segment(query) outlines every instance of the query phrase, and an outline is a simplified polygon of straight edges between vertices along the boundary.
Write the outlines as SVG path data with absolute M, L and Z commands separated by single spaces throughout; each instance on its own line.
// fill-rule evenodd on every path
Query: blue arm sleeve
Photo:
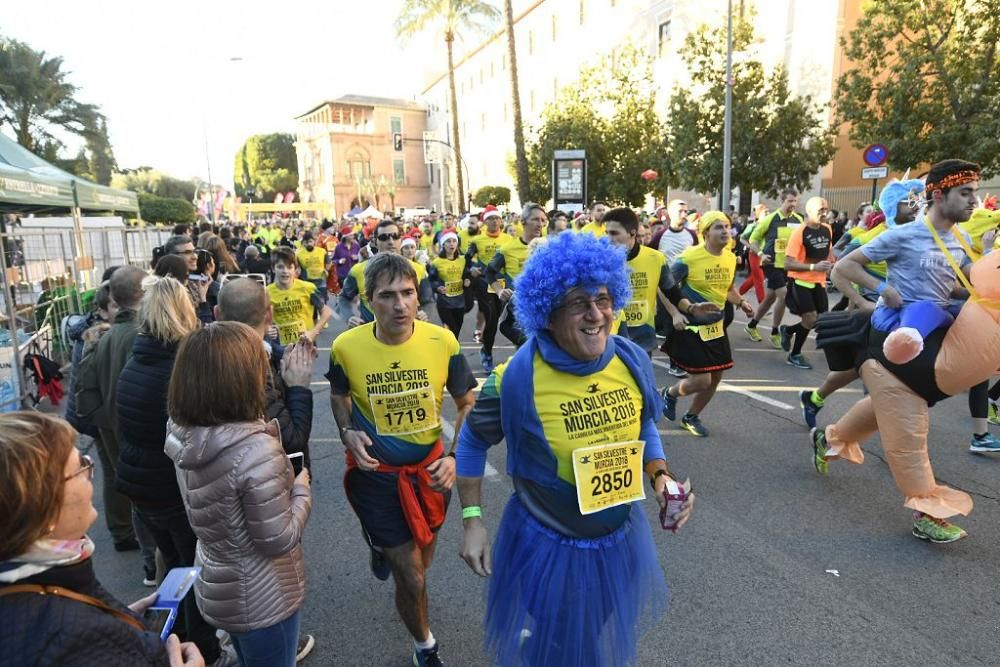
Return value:
M 666 459 L 662 444 L 662 441 L 654 419 L 646 419 L 641 426 L 640 439 L 645 442 L 643 458 L 643 463 L 645 464 L 658 459 Z
M 456 454 L 456 474 L 463 477 L 482 477 L 484 473 L 487 459 L 487 451 L 490 445 L 478 435 L 465 423 L 460 431 Z

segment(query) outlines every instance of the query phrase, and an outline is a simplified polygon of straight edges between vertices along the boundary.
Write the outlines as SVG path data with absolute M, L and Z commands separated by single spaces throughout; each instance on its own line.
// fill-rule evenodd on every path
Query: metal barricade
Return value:
M 63 338 L 60 325 L 66 316 L 82 311 L 82 297 L 73 277 L 74 264 L 65 238 L 61 234 L 26 231 L 14 231 L 0 234 L 0 274 L 2 285 L 0 298 L 0 411 L 14 409 L 21 405 L 28 391 L 22 368 L 25 353 L 34 352 L 61 362 L 68 361 L 71 343 Z

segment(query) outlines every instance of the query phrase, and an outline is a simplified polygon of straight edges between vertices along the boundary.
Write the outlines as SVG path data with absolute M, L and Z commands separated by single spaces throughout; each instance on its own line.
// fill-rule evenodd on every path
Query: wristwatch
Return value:
M 349 427 L 344 427 L 340 428 L 340 439 L 343 440 L 345 432 L 349 431 L 353 431 L 357 430 L 352 427 L 348 426 Z
M 653 475 L 650 479 L 650 483 L 651 487 L 655 490 L 655 484 L 658 477 L 663 476 L 667 476 L 672 480 L 676 482 L 677 480 L 675 476 L 667 470 L 662 469 L 658 469 Z

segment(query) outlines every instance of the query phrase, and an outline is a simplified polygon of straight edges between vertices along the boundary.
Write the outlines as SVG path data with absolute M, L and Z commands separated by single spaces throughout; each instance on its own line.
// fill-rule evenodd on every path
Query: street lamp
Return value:
M 732 0 L 727 0 L 727 52 L 725 90 L 724 142 L 722 192 L 720 194 L 720 209 L 728 215 L 728 205 L 731 197 L 730 176 L 730 170 L 732 155 L 732 90 L 733 86 L 732 73 L 733 40 L 732 27 Z
M 217 218 L 215 206 L 215 198 L 213 190 L 213 181 L 211 171 L 211 167 L 207 120 L 204 103 L 202 107 L 203 131 L 204 137 L 206 165 L 208 182 L 208 197 L 209 201 L 210 215 L 213 225 L 217 225 Z M 243 63 L 243 56 L 231 56 L 226 61 L 230 63 Z M 211 89 L 209 89 L 207 98 L 210 99 L 211 95 Z

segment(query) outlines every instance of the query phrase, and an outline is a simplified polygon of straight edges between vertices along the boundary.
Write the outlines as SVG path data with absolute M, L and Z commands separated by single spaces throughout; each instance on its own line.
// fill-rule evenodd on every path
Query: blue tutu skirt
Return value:
M 638 637 L 660 620 L 668 605 L 669 593 L 646 518 L 639 503 L 633 503 L 628 520 L 612 534 L 594 539 L 568 538 L 542 525 L 528 513 L 515 495 L 511 497 L 499 527 L 493 551 L 493 570 L 489 585 L 485 626 L 485 650 L 502 667 L 621 667 L 635 664 Z

